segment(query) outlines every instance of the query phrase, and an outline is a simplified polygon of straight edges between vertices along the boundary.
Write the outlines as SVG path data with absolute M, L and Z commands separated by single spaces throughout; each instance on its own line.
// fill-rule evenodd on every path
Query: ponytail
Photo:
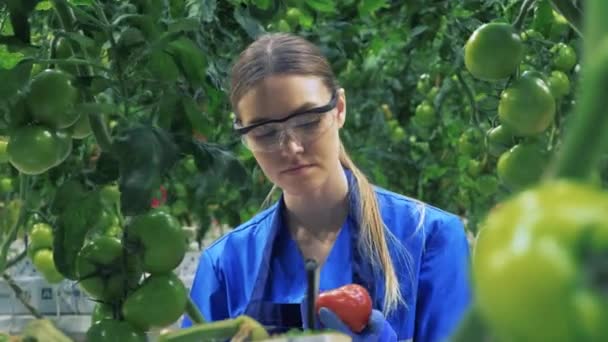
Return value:
M 344 147 L 341 142 L 339 156 L 341 164 L 352 172 L 356 182 L 359 193 L 359 197 L 360 215 L 359 219 L 360 231 L 359 248 L 363 254 L 370 259 L 372 267 L 380 268 L 383 272 L 385 293 L 383 306 L 383 310 L 386 315 L 396 309 L 398 305 L 404 302 L 401 293 L 399 281 L 390 254 L 386 237 L 385 227 L 380 211 L 379 206 L 374 189 L 366 177 L 356 166 L 345 151 Z

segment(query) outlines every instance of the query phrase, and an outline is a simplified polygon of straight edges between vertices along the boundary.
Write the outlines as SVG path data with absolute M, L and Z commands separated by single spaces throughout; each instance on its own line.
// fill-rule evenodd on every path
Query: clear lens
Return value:
M 287 137 L 297 140 L 301 144 L 306 144 L 322 135 L 333 123 L 333 115 L 327 115 L 324 113 L 311 113 L 311 114 L 299 116 L 281 124 L 272 123 L 257 127 L 246 134 L 242 138 L 245 145 L 250 149 L 254 151 L 271 152 L 279 150 L 282 146 L 282 144 Z

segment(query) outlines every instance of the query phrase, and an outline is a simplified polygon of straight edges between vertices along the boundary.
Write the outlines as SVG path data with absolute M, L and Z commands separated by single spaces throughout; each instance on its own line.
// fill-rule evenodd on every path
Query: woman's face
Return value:
M 301 194 L 323 186 L 331 173 L 340 169 L 339 154 L 340 139 L 338 131 L 343 126 L 345 118 L 345 102 L 344 93 L 341 89 L 336 94 L 335 106 L 321 113 L 297 115 L 279 124 L 267 124 L 249 132 L 244 139 L 249 139 L 258 145 L 252 151 L 258 163 L 266 176 L 286 193 Z M 332 91 L 325 86 L 320 78 L 312 76 L 288 75 L 278 75 L 267 78 L 245 93 L 237 105 L 242 126 L 246 127 L 256 123 L 271 120 L 283 119 L 296 112 L 328 105 L 332 99 Z M 272 148 L 261 148 L 267 146 L 275 146 Z

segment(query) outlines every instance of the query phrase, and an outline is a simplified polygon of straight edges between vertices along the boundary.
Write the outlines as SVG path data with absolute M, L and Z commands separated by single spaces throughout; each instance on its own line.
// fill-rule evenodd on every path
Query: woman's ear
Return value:
M 338 98 L 337 101 L 336 108 L 338 112 L 337 115 L 338 123 L 338 127 L 341 128 L 343 127 L 345 122 L 346 116 L 346 104 L 345 89 L 343 88 L 339 88 L 337 94 Z

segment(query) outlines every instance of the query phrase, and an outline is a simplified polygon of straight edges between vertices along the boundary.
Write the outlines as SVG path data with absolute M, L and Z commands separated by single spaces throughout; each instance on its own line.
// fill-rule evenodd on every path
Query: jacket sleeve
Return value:
M 450 215 L 445 219 L 436 221 L 436 225 L 427 239 L 420 271 L 414 337 L 414 341 L 436 342 L 446 340 L 457 328 L 471 301 L 470 276 L 470 252 L 465 230 L 461 221 L 456 215 Z
M 222 274 L 213 263 L 211 258 L 205 250 L 201 255 L 194 279 L 192 285 L 190 296 L 201 312 L 206 321 L 214 321 L 228 318 L 227 298 L 226 291 L 223 280 Z M 182 328 L 190 327 L 193 324 L 186 314 L 185 314 L 182 323 Z

